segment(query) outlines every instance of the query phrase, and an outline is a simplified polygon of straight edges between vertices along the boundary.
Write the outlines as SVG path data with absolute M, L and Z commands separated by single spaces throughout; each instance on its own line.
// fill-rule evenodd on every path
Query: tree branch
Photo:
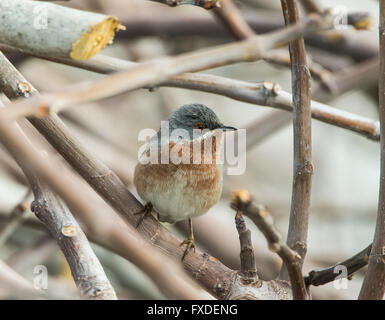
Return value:
M 263 106 L 267 106 L 288 111 L 292 111 L 292 95 L 282 90 L 279 86 L 269 82 L 259 83 L 253 83 L 200 73 L 199 74 L 187 73 L 176 76 L 170 77 L 170 79 L 156 85 L 183 88 L 208 92 L 225 96 L 237 100 Z M 321 121 L 327 123 L 359 133 L 373 140 L 379 140 L 379 127 L 378 122 L 352 113 L 334 108 L 318 102 L 312 101 L 311 105 L 312 117 Z M 129 69 L 135 64 L 126 60 L 100 55 L 99 55 L 87 61 L 77 61 L 66 59 L 58 59 L 45 56 L 38 57 L 60 63 L 61 63 L 104 74 Z M 332 95 L 344 92 L 351 87 L 347 85 L 341 86 L 340 83 L 338 91 L 334 91 Z M 315 95 L 322 97 L 330 94 L 315 88 Z M 365 68 L 364 74 L 373 74 L 373 63 L 369 68 Z M 0 45 L 0 48 L 8 50 L 16 50 L 16 49 Z M 353 73 L 364 72 L 363 68 L 358 68 Z M 11 91 L 15 90 L 20 91 L 17 81 L 14 88 Z M 350 86 L 356 85 L 358 81 L 349 81 Z M 348 75 L 344 76 L 338 74 L 335 76 L 351 79 Z M 8 87 L 4 84 L 4 91 Z M 329 79 L 334 84 L 334 80 Z
M 19 157 L 13 153 L 15 159 L 25 174 L 33 192 L 35 198 L 31 205 L 31 209 L 35 214 L 45 225 L 57 242 L 63 253 L 70 267 L 75 282 L 81 297 L 85 299 L 106 300 L 117 299 L 115 292 L 106 276 L 102 267 L 91 247 L 84 233 L 70 212 L 63 206 L 58 198 L 43 184 L 39 180 L 32 172 L 29 168 L 28 164 L 23 157 Z M 22 130 L 17 124 L 14 124 L 14 130 Z M 30 143 L 25 136 L 25 143 Z
M 0 115 L 0 129 L 4 134 L 0 139 L 9 152 L 17 159 L 22 159 L 28 164 L 28 168 L 39 176 L 51 187 L 56 191 L 72 210 L 87 219 L 88 225 L 92 225 L 97 242 L 103 244 L 134 263 L 152 278 L 165 293 L 168 297 L 183 299 L 199 299 L 208 298 L 186 276 L 176 263 L 169 259 L 153 248 L 148 248 L 143 252 L 144 241 L 136 235 L 136 230 L 126 230 L 107 219 L 103 225 L 103 231 L 99 226 L 95 226 L 95 215 L 100 206 L 85 201 L 86 190 L 79 190 L 80 186 L 76 182 L 72 175 L 62 170 L 55 159 L 49 160 L 31 147 L 25 136 L 21 135 L 14 123 L 9 122 Z M 45 119 L 31 118 L 29 119 L 35 126 L 70 163 L 80 175 L 85 176 L 87 182 L 105 197 L 113 208 L 123 215 L 134 226 L 138 217 L 133 214 L 139 211 L 142 207 L 138 200 L 134 197 L 116 175 L 102 163 L 84 150 L 57 116 L 52 116 Z M 4 75 L 10 75 L 7 81 L 1 81 L 2 85 L 8 88 L 4 91 L 12 98 L 25 95 L 25 90 L 19 91 L 19 83 L 27 84 L 22 87 L 29 87 L 27 94 L 37 94 L 37 90 L 14 68 L 4 56 L 0 54 L 0 65 Z M 148 231 L 143 234 L 154 242 L 159 232 L 164 238 L 166 243 L 171 239 L 172 244 L 170 251 L 174 254 L 181 256 L 183 249 L 179 245 L 180 241 L 160 225 L 154 218 L 148 226 L 146 219 L 141 226 Z M 175 286 L 174 281 L 170 281 L 170 274 L 179 279 L 184 280 L 185 284 L 179 283 Z M 222 273 L 223 278 L 233 274 L 230 269 L 228 273 Z M 159 268 L 159 265 L 168 265 L 168 269 Z M 60 179 L 56 178 L 59 171 L 61 175 Z M 233 277 L 226 280 L 231 283 Z M 217 276 L 212 280 L 217 282 Z M 163 233 L 158 230 L 163 229 Z
M 220 0 L 220 7 L 213 11 L 215 15 L 228 29 L 232 33 L 236 39 L 243 40 L 255 35 L 254 31 L 252 29 L 248 24 L 244 18 L 241 12 L 235 4 L 233 0 Z
M 88 300 L 113 300 L 117 299 L 115 292 L 106 276 L 102 267 L 98 259 L 92 249 L 84 233 L 70 212 L 61 204 L 59 199 L 43 184 L 35 177 L 31 174 L 27 174 L 29 180 L 34 193 L 35 200 L 31 204 L 31 209 L 35 214 L 45 225 L 57 242 L 68 262 L 73 277 L 81 297 Z
M 174 75 L 188 71 L 196 71 L 244 61 L 252 61 L 260 59 L 269 50 L 306 33 L 318 31 L 325 28 L 330 28 L 332 24 L 332 20 L 330 15 L 313 16 L 303 24 L 299 24 L 288 27 L 280 31 L 263 36 L 255 36 L 241 42 L 224 45 L 211 48 L 183 54 L 173 57 L 165 57 L 138 64 L 129 70 L 114 74 L 99 80 L 76 85 L 55 96 L 46 95 L 40 98 L 35 98 L 24 100 L 19 108 L 14 105 L 12 112 L 19 115 L 36 115 L 44 116 L 49 110 L 51 104 L 55 101 L 55 111 L 71 104 L 104 98 L 130 90 L 139 88 L 146 85 L 155 84 L 161 82 Z M 34 105 L 38 99 L 38 105 Z
M 150 0 L 152 1 L 162 3 L 169 6 L 173 7 L 181 5 L 190 5 L 199 6 L 203 8 L 208 9 L 216 8 L 221 6 L 221 1 L 223 0 Z
M 340 274 L 335 272 L 335 268 L 341 266 L 345 266 L 347 270 L 347 277 L 351 276 L 357 271 L 364 267 L 368 264 L 369 256 L 371 251 L 372 245 L 369 246 L 354 256 L 342 262 L 337 263 L 333 266 L 320 270 L 314 270 L 310 272 L 308 276 L 305 277 L 305 282 L 307 286 L 311 285 L 316 286 L 322 285 L 330 282 L 337 278 Z
M 235 222 L 237 230 L 239 235 L 240 245 L 240 257 L 241 265 L 240 274 L 245 278 L 244 281 L 255 282 L 258 280 L 257 272 L 256 268 L 254 252 L 251 239 L 251 231 L 247 228 L 241 212 L 237 212 L 235 218 Z
M 313 172 L 312 161 L 311 128 L 310 89 L 310 73 L 307 65 L 305 48 L 303 39 L 291 41 L 289 46 L 290 54 L 292 78 L 293 106 L 294 152 L 293 184 L 291 206 L 289 227 L 287 239 L 288 246 L 297 252 L 301 257 L 300 266 L 302 266 L 307 250 L 307 240 L 309 211 L 311 191 L 311 177 Z M 296 1 L 291 1 L 281 0 L 282 8 L 286 25 L 299 22 L 299 14 Z M 281 270 L 281 277 L 285 280 L 288 276 L 283 266 Z
M 245 216 L 249 217 L 264 235 L 268 243 L 269 249 L 279 255 L 287 268 L 293 293 L 293 298 L 302 300 L 307 298 L 307 292 L 301 270 L 301 257 L 281 240 L 281 236 L 274 227 L 273 220 L 268 210 L 263 206 L 255 204 L 252 200 L 249 193 L 245 190 L 239 190 L 234 193 L 233 201 L 232 199 L 231 207 L 235 210 L 242 212 Z
M 23 0 L 2 0 L 0 3 L 0 10 L 2 13 L 2 18 L 0 21 L 0 42 L 6 44 L 22 48 L 29 51 L 37 53 L 47 53 L 53 56 L 66 57 L 79 60 L 85 60 L 96 54 L 106 46 L 113 39 L 115 32 L 124 28 L 117 19 L 113 17 L 91 12 L 78 10 L 51 3 L 45 3 Z
M 379 4 L 380 16 L 379 36 L 380 48 L 380 64 L 379 87 L 379 107 L 380 129 L 381 155 L 380 189 L 379 194 L 378 210 L 373 243 L 369 258 L 368 269 L 359 295 L 359 299 L 383 299 L 385 291 L 385 0 L 380 0 Z

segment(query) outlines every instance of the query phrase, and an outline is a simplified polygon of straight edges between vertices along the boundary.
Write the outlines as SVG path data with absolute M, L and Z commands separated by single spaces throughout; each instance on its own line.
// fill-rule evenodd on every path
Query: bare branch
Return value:
M 27 174 L 33 190 L 35 198 L 31 205 L 31 209 L 44 224 L 56 240 L 69 264 L 74 280 L 82 298 L 90 300 L 113 300 L 117 299 L 115 292 L 106 276 L 102 267 L 98 259 L 92 249 L 84 233 L 70 212 L 63 206 L 58 198 L 43 184 L 35 177 L 31 174 Z
M 183 88 L 208 92 L 222 95 L 237 100 L 263 106 L 267 106 L 288 111 L 293 111 L 291 94 L 281 90 L 279 86 L 268 82 L 258 84 L 211 75 L 203 74 L 184 73 L 173 77 L 157 85 Z M 378 122 L 367 118 L 334 108 L 318 102 L 312 101 L 311 105 L 312 117 L 321 121 L 347 129 L 361 134 L 373 140 L 379 140 L 379 129 Z M 107 73 L 125 70 L 130 68 L 135 64 L 126 60 L 100 55 L 99 55 L 87 61 L 78 61 L 63 59 L 50 58 L 46 56 L 38 56 L 41 58 L 78 67 L 84 69 L 100 73 Z M 362 72 L 369 77 L 373 72 L 373 64 L 367 68 L 357 67 L 354 73 Z M 326 92 L 322 89 L 315 88 L 315 95 L 324 97 L 324 94 L 330 97 L 330 93 Z M 343 87 L 339 84 L 338 94 L 344 92 L 350 88 L 347 84 Z M 343 77 L 349 80 L 350 85 L 356 85 L 358 81 L 350 81 L 351 77 L 337 74 L 338 77 Z M 15 50 L 12 48 L 0 45 L 0 48 L 8 50 Z M 10 82 L 15 84 L 14 90 L 18 90 L 18 82 Z M 4 83 L 4 90 L 7 90 L 7 85 Z M 336 82 L 329 79 L 330 84 Z M 337 94 L 336 90 L 333 94 Z
M 133 214 L 141 209 L 141 205 L 113 172 L 83 149 L 57 116 L 52 116 L 46 119 L 31 118 L 30 120 L 44 135 L 71 164 L 77 164 L 78 172 L 86 176 L 86 181 L 107 198 L 109 203 L 131 223 L 135 225 L 137 217 Z M 93 229 L 100 233 L 96 238 L 99 244 L 101 239 L 109 244 L 111 249 L 129 259 L 137 265 L 155 281 L 168 297 L 185 299 L 208 298 L 186 276 L 176 263 L 172 261 L 153 248 L 149 248 L 143 251 L 144 242 L 135 230 L 128 231 L 114 225 L 113 221 L 107 220 L 103 225 L 103 230 L 97 227 Z M 5 135 L 0 138 L 4 145 L 16 159 L 21 159 L 28 163 L 28 168 L 39 176 L 51 186 L 76 213 L 81 214 L 83 219 L 88 216 L 88 225 L 94 225 L 94 214 L 91 218 L 89 213 L 94 213 L 100 210 L 98 206 L 85 201 L 85 190 L 78 191 L 80 187 L 75 181 L 71 174 L 59 169 L 57 161 L 44 157 L 34 149 L 14 124 L 2 119 L 0 114 L 0 122 L 4 122 L 0 127 L 0 131 L 4 129 Z M 20 82 L 28 84 L 28 92 L 37 93 L 36 89 L 14 68 L 4 56 L 0 54 L 1 68 L 7 70 L 6 74 L 12 74 L 7 82 L 0 82 L 6 86 L 10 99 L 25 94 L 17 89 Z M 165 239 L 174 239 L 171 252 L 178 254 L 184 249 L 179 246 L 180 241 L 167 232 L 154 218 L 152 228 L 154 233 L 149 236 L 154 241 L 159 228 L 164 230 Z M 176 285 L 170 279 L 170 269 L 172 275 L 179 279 L 184 279 L 185 285 L 180 284 Z M 167 265 L 168 269 L 159 269 L 158 265 Z M 60 179 L 56 178 L 59 171 L 61 175 Z M 142 224 L 145 228 L 148 219 Z M 227 276 L 230 272 L 222 275 Z
M 22 48 L 37 53 L 45 52 L 53 56 L 66 57 L 79 60 L 85 60 L 96 54 L 106 46 L 113 38 L 116 30 L 125 29 L 116 18 L 96 13 L 78 10 L 51 3 L 42 3 L 33 1 L 21 0 L 2 0 L 0 3 L 0 10 L 2 13 L 2 18 L 0 21 L 0 42 Z M 50 16 L 55 18 L 48 18 L 43 12 L 49 13 Z M 31 13 L 36 13 L 35 17 L 31 17 Z M 36 32 L 31 32 L 31 30 L 36 30 Z
M 268 243 L 269 249 L 279 255 L 283 261 L 288 271 L 294 299 L 307 299 L 307 292 L 301 270 L 301 258 L 298 253 L 291 249 L 282 241 L 281 236 L 274 227 L 273 220 L 268 210 L 263 206 L 255 204 L 252 200 L 249 193 L 245 190 L 239 190 L 235 192 L 231 205 L 232 208 L 243 213 L 245 216 L 249 217 L 264 235 Z
M 293 106 L 294 152 L 293 184 L 291 206 L 289 227 L 287 239 L 287 244 L 301 256 L 300 266 L 302 266 L 307 250 L 307 243 L 308 223 L 311 189 L 311 177 L 313 172 L 312 161 L 311 128 L 310 87 L 310 73 L 307 64 L 305 47 L 303 38 L 290 42 L 289 46 L 290 54 L 292 78 Z M 282 8 L 286 25 L 299 22 L 299 14 L 296 1 L 291 1 L 281 0 Z M 281 271 L 281 277 L 285 279 L 288 277 L 283 267 Z
M 169 6 L 173 7 L 181 5 L 190 5 L 199 6 L 203 8 L 208 9 L 216 8 L 221 6 L 221 1 L 223 0 L 150 0 L 152 1 L 162 3 Z
M 53 102 L 55 102 L 55 111 L 61 108 L 77 103 L 99 99 L 151 84 L 155 84 L 165 80 L 171 76 L 188 71 L 196 71 L 244 61 L 252 61 L 260 59 L 268 50 L 300 36 L 306 33 L 312 32 L 331 27 L 332 21 L 330 14 L 322 16 L 314 16 L 305 23 L 291 26 L 280 31 L 263 36 L 255 36 L 241 42 L 224 45 L 179 55 L 172 58 L 168 57 L 160 58 L 139 64 L 126 71 L 108 76 L 102 79 L 91 82 L 76 85 L 55 96 L 47 95 L 40 98 L 34 98 L 23 101 L 19 107 L 13 106 L 15 115 L 34 115 L 45 116 Z M 40 101 L 36 105 L 36 100 Z
M 58 198 L 43 184 L 39 180 L 30 170 L 28 165 L 24 158 L 18 157 L 13 154 L 15 159 L 25 174 L 34 194 L 35 199 L 31 205 L 31 209 L 36 215 L 45 225 L 57 242 L 61 249 L 70 267 L 75 282 L 82 298 L 100 300 L 106 300 L 117 299 L 115 292 L 107 278 L 99 261 L 93 251 L 85 235 L 70 212 L 63 206 Z M 15 123 L 15 130 L 21 130 L 21 128 Z M 26 143 L 30 143 L 25 137 Z M 15 210 L 21 210 L 17 206 Z
M 233 0 L 221 0 L 219 9 L 218 7 L 213 11 L 215 15 L 229 30 L 235 37 L 236 39 L 243 40 L 255 35 L 254 31 L 253 31 L 244 18 L 241 12 L 238 8 L 234 3 Z
M 305 277 L 305 282 L 307 286 L 311 285 L 316 286 L 322 285 L 330 282 L 339 277 L 339 273 L 336 271 L 336 267 L 344 266 L 347 270 L 347 276 L 349 277 L 359 270 L 364 267 L 368 264 L 369 256 L 371 251 L 372 245 L 369 246 L 357 254 L 350 258 L 342 262 L 337 263 L 333 266 L 320 270 L 316 270 L 309 272 L 309 275 Z
M 251 239 L 251 231 L 247 228 L 241 212 L 237 212 L 235 218 L 235 222 L 238 233 L 239 234 L 240 246 L 241 251 L 240 252 L 241 268 L 240 273 L 247 281 L 254 282 L 258 280 L 257 272 L 256 268 L 254 252 Z
M 110 249 L 133 262 L 154 280 L 167 296 L 188 299 L 208 297 L 197 291 L 185 277 L 176 263 L 164 256 L 158 251 L 147 245 L 134 229 L 127 230 L 107 219 L 103 224 L 103 229 L 95 225 L 95 213 L 100 211 L 100 207 L 89 202 L 85 202 L 85 190 L 79 190 L 79 185 L 75 183 L 73 177 L 66 172 L 58 169 L 53 159 L 49 161 L 31 148 L 11 125 L 0 113 L 0 139 L 11 153 L 26 160 L 31 168 L 49 184 L 63 199 L 70 206 L 71 210 L 86 220 L 85 224 L 93 227 L 93 233 L 92 240 Z M 136 225 L 138 216 L 133 214 L 144 208 L 139 202 L 129 191 L 114 173 L 81 146 L 62 123 L 58 117 L 52 116 L 45 119 L 29 118 L 32 123 L 73 167 L 106 201 L 132 225 Z M 236 272 L 228 268 L 215 258 L 197 251 L 190 253 L 183 262 L 185 267 L 209 292 L 220 298 L 246 297 L 251 298 L 290 299 L 291 295 L 286 283 L 278 280 L 263 283 L 261 287 L 242 285 Z M 169 255 L 180 259 L 184 251 L 180 246 L 180 241 L 163 227 L 154 217 L 148 217 L 143 222 L 138 230 L 146 241 L 160 248 Z M 27 82 L 17 70 L 13 68 L 14 76 L 8 79 L 16 81 L 2 84 L 16 90 L 7 90 L 13 97 L 25 94 L 17 90 L 19 82 Z M 174 281 L 170 281 L 170 275 L 174 276 L 179 279 L 185 279 L 186 286 Z M 160 265 L 168 265 L 167 269 L 159 268 Z M 58 171 L 61 175 L 59 180 L 56 176 Z M 141 250 L 145 245 L 147 250 Z M 5 59 L 3 63 L 10 63 Z M 34 88 L 31 92 L 37 92 Z
M 369 258 L 368 269 L 359 295 L 359 299 L 383 299 L 385 291 L 385 0 L 380 0 L 379 4 L 380 16 L 379 36 L 380 56 L 379 94 L 379 110 L 380 126 L 381 158 L 380 186 L 377 218 L 376 225 L 372 247 Z

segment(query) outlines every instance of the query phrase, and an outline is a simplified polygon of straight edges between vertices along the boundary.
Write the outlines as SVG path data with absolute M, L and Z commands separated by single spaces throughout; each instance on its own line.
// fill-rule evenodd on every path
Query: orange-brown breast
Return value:
M 221 166 L 216 164 L 216 140 L 213 139 L 212 151 L 204 151 L 203 145 L 203 140 L 198 142 L 202 144 L 202 149 L 194 147 L 192 142 L 189 142 L 190 154 L 190 164 L 144 164 L 138 163 L 135 172 L 134 183 L 137 189 L 139 195 L 144 201 L 152 203 L 161 221 L 174 222 L 206 213 L 210 208 L 218 202 L 222 191 L 222 170 Z M 213 151 L 212 162 L 208 164 L 202 163 L 208 156 L 207 152 Z M 192 164 L 194 157 L 197 157 L 196 152 L 200 152 L 201 158 L 201 164 Z M 169 148 L 169 152 L 175 147 L 176 143 L 170 141 Z

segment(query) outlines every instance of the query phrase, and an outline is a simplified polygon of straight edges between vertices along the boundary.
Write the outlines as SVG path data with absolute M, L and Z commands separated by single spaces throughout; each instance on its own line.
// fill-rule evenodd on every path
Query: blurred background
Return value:
M 197 246 L 216 257 L 231 268 L 239 268 L 239 243 L 234 221 L 234 211 L 229 208 L 231 193 L 238 188 L 248 189 L 255 199 L 269 208 L 282 235 L 286 236 L 290 209 L 293 163 L 293 140 L 290 114 L 268 108 L 240 102 L 212 94 L 172 88 L 158 88 L 152 91 L 142 89 L 67 110 L 61 116 L 83 144 L 120 176 L 130 190 L 136 194 L 132 184 L 133 172 L 140 144 L 137 139 L 139 131 L 144 128 L 158 129 L 160 122 L 181 105 L 194 102 L 204 104 L 213 109 L 226 124 L 240 128 L 253 128 L 247 136 L 249 143 L 246 172 L 240 176 L 226 176 L 222 200 L 206 215 L 194 220 Z M 314 168 L 307 256 L 304 267 L 304 274 L 342 261 L 365 248 L 373 240 L 379 187 L 379 143 L 346 130 L 313 120 L 312 134 Z M 161 4 L 143 0 L 73 0 L 59 4 L 117 16 L 128 29 L 118 33 L 113 45 L 103 50 L 103 54 L 134 61 L 140 61 L 164 55 L 172 55 L 232 41 L 232 37 L 211 12 L 195 6 L 168 7 Z M 54 241 L 36 222 L 32 214 L 27 209 L 22 221 L 10 235 L 0 241 L 0 259 L 32 282 L 36 274 L 35 266 L 44 265 L 48 269 L 49 285 L 57 287 L 64 297 L 77 297 L 68 265 Z M 124 259 L 102 248 L 93 246 L 120 299 L 155 299 L 163 297 L 149 278 Z M 102 77 L 94 73 L 29 57 L 6 54 L 26 78 L 41 92 L 55 91 L 69 84 Z M 286 91 L 291 91 L 291 77 L 289 68 L 263 61 L 252 63 L 241 63 L 204 72 L 252 82 L 271 81 L 277 83 Z M 28 191 L 24 179 L 17 166 L 5 151 L 0 149 L 0 227 L 6 223 L 10 212 L 25 196 Z M 357 81 L 357 85 L 347 92 L 328 99 L 330 106 L 378 120 L 378 108 L 375 82 Z M 375 47 L 377 42 L 378 0 L 323 1 L 322 6 L 327 9 L 338 5 L 350 12 L 364 12 L 369 14 L 373 26 L 368 30 L 355 30 L 351 25 L 341 31 L 359 42 L 370 43 Z M 314 44 L 306 47 L 313 61 L 332 73 L 342 72 L 361 62 L 362 58 L 333 50 L 333 44 L 327 48 Z M 235 2 L 250 21 L 268 20 L 271 25 L 282 26 L 283 20 L 279 1 L 264 1 L 245 0 Z M 258 270 L 263 279 L 273 279 L 280 270 L 280 260 L 268 250 L 265 239 L 250 221 L 246 220 L 252 234 Z M 315 299 L 356 299 L 363 279 L 363 271 L 359 271 L 349 282 L 346 289 L 337 290 L 332 284 L 311 288 Z M 182 239 L 188 224 L 165 225 Z M 12 293 L 0 288 L 0 298 L 13 298 Z M 258 32 L 267 31 L 261 21 Z M 320 85 L 319 80 L 313 80 L 313 89 Z M 47 152 L 55 152 L 46 146 Z

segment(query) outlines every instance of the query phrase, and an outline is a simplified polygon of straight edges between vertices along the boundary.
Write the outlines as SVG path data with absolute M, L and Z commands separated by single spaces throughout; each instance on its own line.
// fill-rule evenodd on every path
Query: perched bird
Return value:
M 169 133 L 166 138 L 162 140 L 161 128 L 156 135 L 150 139 L 135 169 L 134 181 L 138 194 L 146 203 L 145 208 L 137 213 L 142 215 L 139 220 L 138 225 L 143 221 L 144 217 L 154 209 L 160 222 L 174 223 L 188 218 L 190 231 L 190 237 L 180 244 L 186 246 L 182 261 L 191 248 L 195 248 L 192 222 L 191 218 L 205 214 L 213 206 L 218 202 L 221 195 L 223 177 L 222 166 L 216 162 L 217 152 L 217 138 L 226 130 L 237 130 L 232 127 L 224 126 L 213 111 L 204 105 L 200 104 L 189 104 L 181 107 L 171 114 L 168 119 Z M 141 158 L 150 156 L 151 149 L 156 151 L 158 163 L 144 163 Z M 187 151 L 187 156 L 182 163 L 173 163 L 172 154 L 176 147 L 175 155 L 180 157 L 183 150 Z M 163 149 L 169 157 L 167 163 L 163 163 L 159 160 Z M 173 136 L 172 132 L 180 132 L 182 128 L 189 136 Z

